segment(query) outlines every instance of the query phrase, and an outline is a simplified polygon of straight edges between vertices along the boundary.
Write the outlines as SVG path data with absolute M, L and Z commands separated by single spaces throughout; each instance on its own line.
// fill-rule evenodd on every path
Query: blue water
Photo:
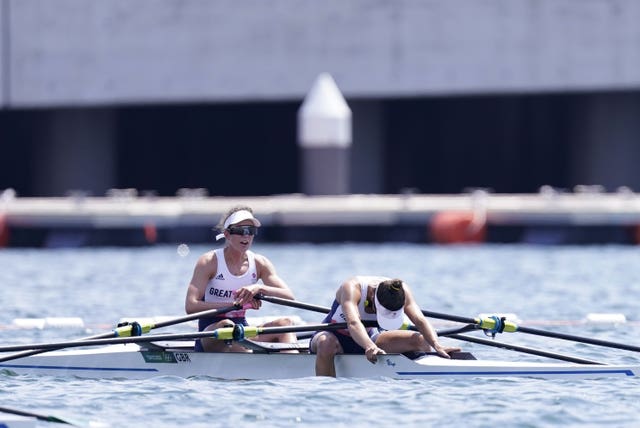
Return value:
M 308 426 L 438 426 L 491 427 L 497 424 L 522 427 L 589 426 L 635 427 L 640 413 L 640 379 L 559 380 L 515 379 L 470 379 L 403 381 L 384 379 L 342 379 L 310 378 L 280 381 L 224 381 L 208 378 L 159 378 L 142 381 L 80 379 L 64 377 L 16 376 L 0 372 L 0 405 L 102 426 L 206 427 L 227 425 L 271 427 Z M 551 247 L 490 245 L 449 247 L 409 244 L 257 245 L 253 249 L 268 256 L 301 301 L 328 306 L 340 281 L 358 272 L 401 277 L 410 285 L 423 309 L 471 317 L 484 313 L 514 313 L 527 325 L 640 346 L 640 249 L 628 246 Z M 72 339 L 98 333 L 124 316 L 183 315 L 184 294 L 196 259 L 207 248 L 193 245 L 187 255 L 180 256 L 175 245 L 146 248 L 58 249 L 7 249 L 0 251 L 0 344 L 10 344 Z M 640 364 L 639 354 L 515 333 L 502 335 L 499 340 L 607 362 Z M 11 326 L 14 318 L 82 317 L 86 328 L 17 329 Z M 480 358 L 537 359 L 529 355 L 446 339 L 444 343 L 461 346 Z M 625 324 L 586 324 L 579 321 L 591 313 L 623 313 L 629 321 Z M 294 314 L 310 321 L 319 321 L 322 315 L 265 303 L 261 312 L 267 315 Z M 164 333 L 185 330 L 190 325 L 164 328 Z M 443 321 L 432 320 L 436 328 L 451 326 Z M 41 421 L 38 426 L 54 426 Z

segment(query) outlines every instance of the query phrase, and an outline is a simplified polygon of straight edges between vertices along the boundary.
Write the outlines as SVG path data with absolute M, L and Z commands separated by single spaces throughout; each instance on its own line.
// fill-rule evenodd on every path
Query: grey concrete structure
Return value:
M 452 94 L 640 88 L 640 3 L 632 0 L 496 0 L 479 2 L 474 0 L 323 1 L 255 0 L 239 3 L 232 1 L 159 1 L 155 0 L 94 2 L 75 0 L 4 0 L 5 22 L 11 27 L 1 32 L 9 39 L 10 53 L 2 58 L 8 64 L 10 93 L 4 104 L 12 107 L 109 104 L 151 102 L 239 101 L 301 99 L 321 70 L 333 74 L 346 97 L 389 97 Z
M 470 96 L 514 96 L 560 94 L 584 94 L 565 111 L 562 126 L 551 125 L 553 112 L 543 115 L 519 109 L 520 102 L 503 103 L 499 127 L 487 139 L 496 134 L 505 140 L 499 154 L 511 161 L 529 130 L 521 124 L 527 120 L 539 140 L 564 139 L 562 150 L 570 157 L 564 183 L 602 184 L 611 189 L 623 185 L 640 188 L 638 141 L 640 133 L 636 118 L 640 115 L 640 4 L 634 0 L 489 0 L 301 1 L 287 0 L 207 1 L 114 0 L 106 2 L 78 0 L 0 0 L 0 112 L 42 109 L 52 132 L 33 135 L 34 145 L 45 147 L 53 156 L 35 178 L 33 194 L 54 196 L 88 182 L 87 189 L 97 194 L 126 180 L 117 177 L 119 141 L 118 110 L 128 106 L 301 102 L 319 72 L 330 72 L 353 109 L 352 191 L 382 193 L 390 173 L 386 158 L 397 149 L 399 139 L 415 139 L 418 155 L 432 154 L 424 145 L 447 145 L 443 152 L 466 151 L 465 124 L 450 116 L 439 131 L 420 136 L 389 135 L 389 101 Z M 406 171 L 407 178 L 397 186 L 412 186 L 412 176 L 421 172 Z M 88 108 L 86 112 L 70 114 L 56 110 Z M 88 164 L 92 175 L 82 174 L 78 164 Z M 67 156 L 69 146 L 85 155 Z M 0 121 L 12 127 L 13 117 Z

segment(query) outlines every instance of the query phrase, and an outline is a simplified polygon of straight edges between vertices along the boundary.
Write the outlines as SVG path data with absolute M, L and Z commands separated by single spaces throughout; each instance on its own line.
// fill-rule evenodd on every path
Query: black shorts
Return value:
M 236 324 L 240 324 L 245 326 L 249 325 L 245 317 L 234 318 L 216 317 L 210 317 L 206 318 L 199 318 L 199 331 L 202 331 L 210 325 L 214 324 L 223 320 L 229 320 Z M 196 352 L 203 352 L 204 350 L 201 343 L 200 339 L 196 339 L 194 347 Z

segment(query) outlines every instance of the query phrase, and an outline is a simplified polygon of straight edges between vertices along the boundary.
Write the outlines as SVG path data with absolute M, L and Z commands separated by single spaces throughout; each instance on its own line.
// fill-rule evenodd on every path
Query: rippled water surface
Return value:
M 215 379 L 162 377 L 143 381 L 82 379 L 63 377 L 0 375 L 0 405 L 59 417 L 95 426 L 207 427 L 228 425 L 243 426 L 435 426 L 491 427 L 496 425 L 530 427 L 561 426 L 636 426 L 640 409 L 640 379 L 557 380 L 517 379 L 472 379 L 403 381 L 384 379 L 341 379 L 311 378 L 271 381 L 223 381 Z M 406 244 L 256 245 L 254 249 L 268 256 L 301 301 L 328 306 L 339 282 L 354 273 L 399 276 L 409 283 L 423 309 L 471 317 L 483 313 L 515 313 L 524 325 L 640 345 L 640 248 L 622 246 L 549 247 L 484 245 L 448 247 Z M 106 331 L 122 317 L 183 316 L 184 294 L 197 256 L 207 249 L 201 246 L 191 247 L 189 253 L 181 256 L 174 245 L 148 248 L 54 249 L 0 249 L 0 345 L 73 339 Z M 516 333 L 502 335 L 499 340 L 607 362 L 640 364 L 639 354 Z M 16 329 L 12 323 L 15 318 L 82 317 L 85 328 Z M 536 359 L 528 355 L 447 339 L 445 343 L 459 345 L 481 358 Z M 261 312 L 265 315 L 293 314 L 317 323 L 323 315 L 265 303 Z M 629 321 L 623 325 L 582 323 L 588 313 L 623 313 Z M 193 328 L 185 325 L 167 328 L 165 333 Z M 449 325 L 442 321 L 432 320 L 437 329 Z M 56 425 L 39 421 L 39 426 Z

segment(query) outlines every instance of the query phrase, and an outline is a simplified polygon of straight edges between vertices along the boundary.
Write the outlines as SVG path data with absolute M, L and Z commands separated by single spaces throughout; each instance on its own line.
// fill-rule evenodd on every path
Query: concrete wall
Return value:
M 7 103 L 7 94 L 10 81 L 6 71 L 10 64 L 9 52 L 8 50 L 10 29 L 9 24 L 8 14 L 9 0 L 0 0 L 0 109 L 4 107 Z
M 640 88 L 640 2 L 633 0 L 455 0 L 401 0 L 387 1 L 353 0 L 302 1 L 292 0 L 207 1 L 112 0 L 108 1 L 60 0 L 2 0 L 3 28 L 2 78 L 5 107 L 87 105 L 129 103 L 301 99 L 319 72 L 330 71 L 347 98 L 415 96 L 438 94 L 553 91 Z
M 330 72 L 353 110 L 353 144 L 351 153 L 350 192 L 377 193 L 414 188 L 429 192 L 457 192 L 466 187 L 506 187 L 511 191 L 535 191 L 536 185 L 603 184 L 610 190 L 623 184 L 640 190 L 640 121 L 640 2 L 635 0 L 348 0 L 258 0 L 238 1 L 121 0 L 0 0 L 0 143 L 8 158 L 36 160 L 12 167 L 21 173 L 0 171 L 0 188 L 21 185 L 37 196 L 54 196 L 79 188 L 99 195 L 112 186 L 154 188 L 177 163 L 172 151 L 218 154 L 229 148 L 223 140 L 235 141 L 265 155 L 259 141 L 267 134 L 273 149 L 281 152 L 277 159 L 267 157 L 277 171 L 259 193 L 296 191 L 291 176 L 294 145 L 284 127 L 294 134 L 293 117 L 284 117 L 294 103 L 301 102 L 320 72 Z M 228 109 L 231 104 L 278 110 L 268 118 L 280 121 L 274 126 L 245 125 L 245 117 L 224 114 L 224 121 L 234 126 L 220 126 L 203 106 Z M 204 187 L 221 182 L 220 177 L 176 174 L 175 187 Z M 176 111 L 141 114 L 139 109 L 169 105 L 195 108 L 176 117 Z M 127 160 L 123 153 L 154 155 L 139 173 L 138 159 Z M 231 191 L 243 193 L 256 190 L 254 184 Z M 154 131 L 160 121 L 171 137 Z M 236 133 L 238 127 L 260 129 L 252 133 Z

